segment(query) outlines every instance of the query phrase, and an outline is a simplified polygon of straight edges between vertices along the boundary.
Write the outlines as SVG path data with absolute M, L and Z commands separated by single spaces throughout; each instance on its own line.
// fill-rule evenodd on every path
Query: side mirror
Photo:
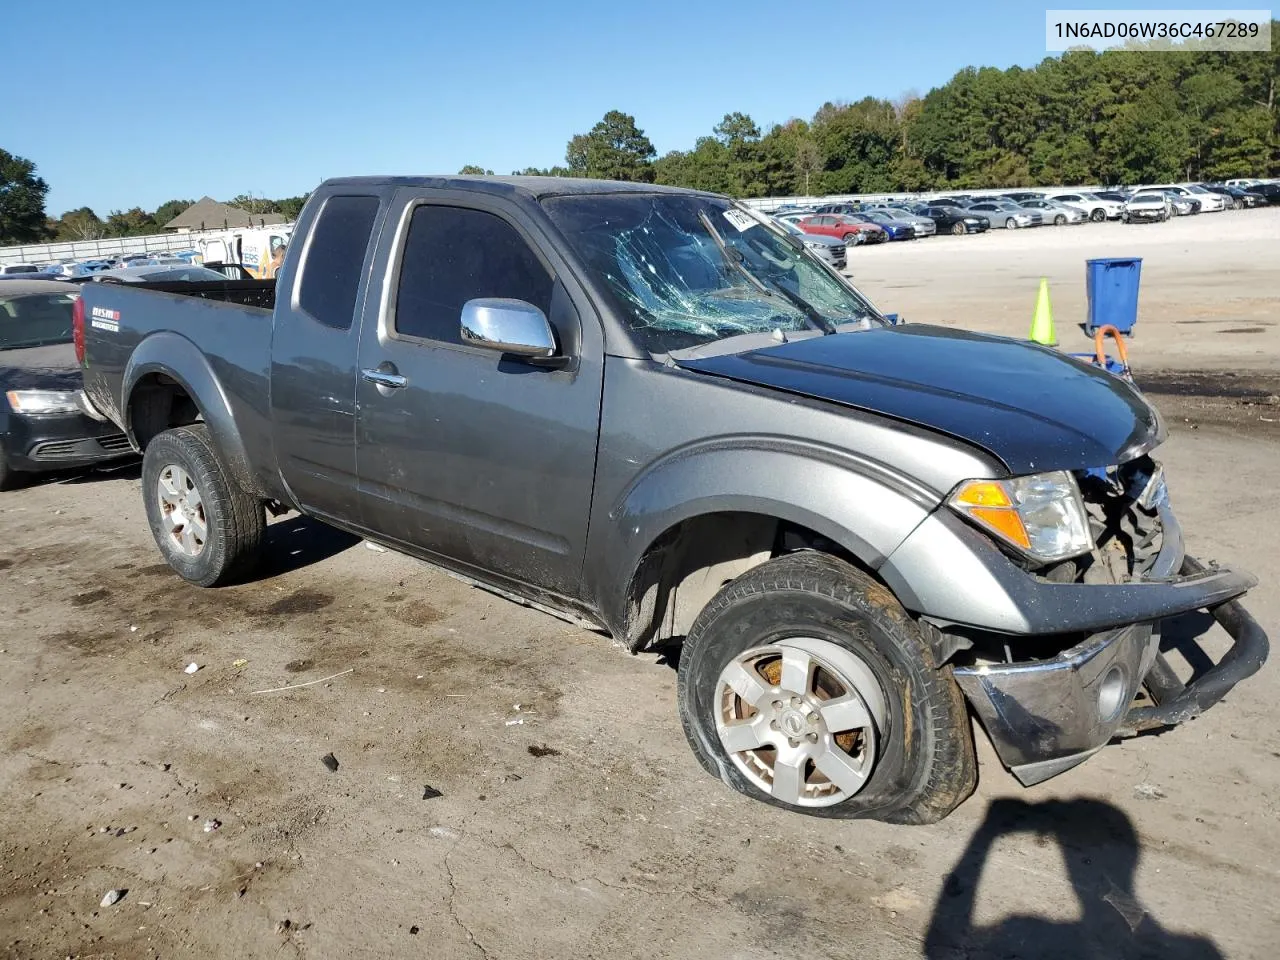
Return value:
M 550 358 L 556 354 L 555 338 L 547 318 L 541 309 L 523 300 L 500 298 L 478 298 L 465 302 L 461 314 L 461 339 L 463 343 L 513 355 L 531 358 Z

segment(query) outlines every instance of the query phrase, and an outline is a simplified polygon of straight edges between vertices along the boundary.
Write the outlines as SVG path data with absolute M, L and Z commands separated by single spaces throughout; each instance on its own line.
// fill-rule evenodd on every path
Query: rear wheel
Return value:
M 965 224 L 958 222 L 951 227 L 951 233 L 956 236 L 964 236 L 966 232 Z
M 227 474 L 220 461 L 203 423 L 164 431 L 147 445 L 143 461 L 142 486 L 148 519 L 158 547 L 168 564 L 187 581 L 205 587 L 223 585 L 246 577 L 257 563 L 265 533 L 264 504 L 242 491 Z
M 971 793 L 977 778 L 968 714 L 949 667 L 938 667 L 931 647 L 890 592 L 866 574 L 835 557 L 804 551 L 762 564 L 723 588 L 699 615 L 685 642 L 679 666 L 678 698 L 682 722 L 693 752 L 707 770 L 749 797 L 794 811 L 822 817 L 869 818 L 902 823 L 928 823 L 942 818 Z
M 1104 209 L 1098 208 L 1091 211 L 1090 218 L 1092 222 L 1103 222 L 1106 218 L 1106 213 Z

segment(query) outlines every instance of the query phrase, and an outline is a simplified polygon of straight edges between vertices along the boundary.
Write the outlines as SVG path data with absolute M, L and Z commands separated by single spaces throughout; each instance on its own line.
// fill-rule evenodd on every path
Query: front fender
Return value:
M 134 448 L 140 448 L 133 420 L 133 394 L 140 381 L 148 375 L 161 374 L 174 380 L 188 393 L 200 412 L 225 468 L 245 490 L 254 490 L 248 458 L 233 414 L 230 400 L 207 358 L 196 345 L 186 338 L 172 331 L 161 331 L 146 337 L 133 351 L 123 374 L 122 401 L 123 426 Z
M 617 636 L 626 633 L 631 581 L 649 547 L 675 525 L 695 517 L 726 512 L 747 512 L 801 525 L 839 544 L 871 568 L 876 568 L 939 503 L 939 495 L 878 461 L 826 445 L 781 436 L 731 436 L 678 448 L 645 468 L 597 521 L 588 568 L 605 622 Z

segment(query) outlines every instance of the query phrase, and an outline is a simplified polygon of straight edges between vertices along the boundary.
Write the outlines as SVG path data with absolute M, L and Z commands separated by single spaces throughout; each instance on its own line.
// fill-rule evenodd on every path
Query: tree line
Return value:
M 867 97 L 855 102 L 827 102 L 809 120 L 792 119 L 763 131 L 749 115 L 733 111 L 688 150 L 674 150 L 659 157 L 633 116 L 611 110 L 591 130 L 568 141 L 564 165 L 547 169 L 527 168 L 515 174 L 588 176 L 683 186 L 742 196 L 861 193 L 1065 184 L 1123 184 L 1280 175 L 1280 106 L 1277 102 L 1280 49 L 1271 52 L 1149 51 L 1137 49 L 1102 52 L 1072 51 L 1029 68 L 966 68 L 922 97 L 912 91 L 894 100 Z M 492 173 L 470 165 L 463 173 Z
M 762 129 L 749 115 L 733 111 L 689 148 L 659 155 L 633 116 L 612 109 L 591 129 L 568 140 L 563 166 L 517 170 L 514 174 L 584 176 L 684 186 L 741 196 L 856 193 L 1094 183 L 1115 184 L 1280 175 L 1280 48 L 1270 52 L 1151 51 L 1131 49 L 1102 52 L 1072 51 L 1029 68 L 966 68 L 924 96 L 911 92 L 892 100 L 876 98 L 827 102 L 808 120 L 794 118 Z M 104 220 L 86 206 L 50 220 L 43 209 L 47 187 L 30 161 L 0 149 L 0 245 L 49 239 L 70 240 L 155 233 L 192 202 L 173 199 L 150 213 L 140 208 L 111 212 Z M 229 202 L 255 213 L 275 211 L 295 219 L 305 197 L 271 200 L 244 195 Z M 468 164 L 461 173 L 492 174 L 490 169 Z
M 33 162 L 0 149 L 0 245 L 25 243 L 78 241 L 148 235 L 163 232 L 164 226 L 194 204 L 194 200 L 175 199 L 165 202 L 151 212 L 140 207 L 111 211 L 104 219 L 87 206 L 65 212 L 56 219 L 46 216 L 44 200 L 49 186 L 37 173 Z M 253 214 L 278 212 L 290 220 L 296 219 L 306 199 L 304 195 L 275 200 L 244 194 L 227 202 Z

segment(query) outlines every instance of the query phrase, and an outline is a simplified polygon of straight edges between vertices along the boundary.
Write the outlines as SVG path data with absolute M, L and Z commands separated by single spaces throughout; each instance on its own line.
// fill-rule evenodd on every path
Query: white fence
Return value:
M 125 254 L 154 252 L 159 253 L 197 248 L 199 238 L 227 232 L 220 230 L 94 240 L 36 244 L 0 248 L 0 265 L 19 263 L 41 264 L 61 260 L 86 260 L 115 258 Z

